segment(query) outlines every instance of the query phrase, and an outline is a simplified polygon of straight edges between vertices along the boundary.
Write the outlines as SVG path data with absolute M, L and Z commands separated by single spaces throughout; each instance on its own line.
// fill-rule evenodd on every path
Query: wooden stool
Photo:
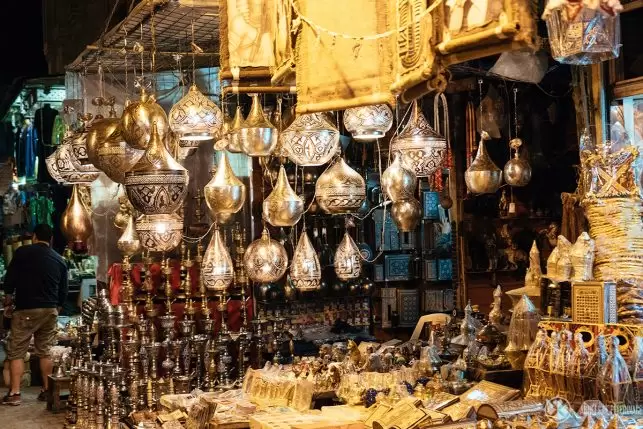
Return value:
M 60 394 L 61 390 L 68 390 L 70 383 L 70 377 L 67 376 L 63 377 L 55 377 L 49 374 L 48 379 L 47 404 L 47 410 L 48 410 L 54 413 L 61 411 L 61 405 L 60 407 L 61 398 Z

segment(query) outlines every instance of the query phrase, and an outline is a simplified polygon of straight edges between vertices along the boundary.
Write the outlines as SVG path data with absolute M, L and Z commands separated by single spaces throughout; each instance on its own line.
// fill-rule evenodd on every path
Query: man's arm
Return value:
M 11 295 L 15 292 L 16 288 L 16 283 L 18 279 L 19 275 L 20 268 L 19 267 L 22 253 L 20 248 L 18 248 L 15 253 L 7 269 L 4 280 L 4 291 L 7 296 Z
M 61 271 L 61 281 L 59 285 L 58 294 L 58 308 L 62 308 L 66 300 L 68 292 L 68 272 L 67 268 L 64 264 Z

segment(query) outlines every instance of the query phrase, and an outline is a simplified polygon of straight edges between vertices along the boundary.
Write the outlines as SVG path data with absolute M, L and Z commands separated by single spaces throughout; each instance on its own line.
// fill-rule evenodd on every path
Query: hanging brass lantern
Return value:
M 339 149 L 339 132 L 335 126 L 328 120 L 325 114 L 321 113 L 299 115 L 290 126 L 280 134 L 280 141 L 283 149 L 291 161 L 300 166 L 319 166 L 329 162 Z
M 381 183 L 382 191 L 394 202 L 406 198 L 412 198 L 416 189 L 417 179 L 413 171 L 403 165 L 401 160 L 401 156 L 399 153 L 395 153 L 394 160 L 382 174 Z
M 63 177 L 58 169 L 57 162 L 57 158 L 58 154 L 56 150 L 45 159 L 45 164 L 48 172 L 51 177 L 57 182 L 62 183 L 64 182 Z
M 295 288 L 301 291 L 310 291 L 318 289 L 321 279 L 321 268 L 319 258 L 304 228 L 301 234 L 291 261 L 290 274 L 290 278 Z
M 400 232 L 409 232 L 414 231 L 417 226 L 422 215 L 421 206 L 419 202 L 414 198 L 413 197 L 401 199 L 394 202 L 391 207 L 391 216 L 398 228 Z
M 260 103 L 258 94 L 252 94 L 252 106 L 249 114 L 243 123 L 243 125 L 238 131 L 239 141 L 244 153 L 252 157 L 267 156 L 273 152 L 277 144 L 278 138 L 278 134 L 277 130 L 268 120 L 264 114 Z
M 78 185 L 73 185 L 71 197 L 67 206 L 62 215 L 60 223 L 61 230 L 64 236 L 68 241 L 76 243 L 83 243 L 93 234 L 93 227 L 91 217 L 81 198 Z
M 89 173 L 100 173 L 100 170 L 89 160 L 87 148 L 87 132 L 80 133 L 74 133 L 73 138 L 69 142 L 71 154 L 71 163 L 78 172 Z
M 352 237 L 346 231 L 344 236 L 337 249 L 334 260 L 334 266 L 335 272 L 339 280 L 346 281 L 359 278 L 362 266 L 360 253 L 358 248 Z
M 339 158 L 336 162 L 321 175 L 317 181 L 315 191 L 315 198 L 321 209 L 328 213 L 336 214 L 356 212 L 362 205 L 366 197 L 366 188 L 364 178 L 358 173 L 346 164 L 343 158 Z
M 379 104 L 346 109 L 344 113 L 344 124 L 347 131 L 351 133 L 353 139 L 360 141 L 370 141 L 383 138 L 391 127 L 393 122 L 393 115 L 391 109 L 385 104 Z
M 116 132 L 120 132 L 120 118 L 107 118 L 93 122 L 91 127 L 87 130 L 86 147 L 87 157 L 90 163 L 91 163 L 99 168 L 98 150 L 110 136 Z
M 244 120 L 241 106 L 237 106 L 234 118 L 229 126 L 228 133 L 228 143 L 227 150 L 232 153 L 242 153 L 243 151 L 240 138 L 240 131 L 244 124 Z
M 74 166 L 72 159 L 71 146 L 69 141 L 67 140 L 57 148 L 51 156 L 54 158 L 48 163 L 46 163 L 49 172 L 52 177 L 57 177 L 61 179 L 60 182 L 63 184 L 89 184 L 98 178 L 101 172 L 97 171 L 78 171 Z
M 219 228 L 216 226 L 209 244 L 205 252 L 201 266 L 201 276 L 203 284 L 207 289 L 217 291 L 225 291 L 231 284 L 234 277 L 234 266 L 230 255 L 221 237 Z
M 217 220 L 218 215 L 227 215 L 236 213 L 242 208 L 245 201 L 246 193 L 246 188 L 244 184 L 234 173 L 225 152 L 221 152 L 219 156 L 219 161 L 215 172 L 210 181 L 204 188 L 204 195 L 212 220 Z
M 142 247 L 151 252 L 169 252 L 175 249 L 181 242 L 183 235 L 183 220 L 178 214 L 156 214 L 152 215 L 142 215 L 136 219 L 136 228 Z
M 287 268 L 288 262 L 288 256 L 284 246 L 275 240 L 270 238 L 268 231 L 265 227 L 260 238 L 254 241 L 248 246 L 244 255 L 243 261 L 246 272 L 250 280 L 259 283 L 267 283 L 279 280 L 284 274 Z
M 111 180 L 117 183 L 124 184 L 125 180 L 125 173 L 131 169 L 141 158 L 144 152 L 143 150 L 135 149 L 127 144 L 122 137 L 121 129 L 119 128 L 97 146 L 97 156 L 96 167 L 103 171 Z
M 224 112 L 223 117 L 223 123 L 219 134 L 219 138 L 215 140 L 214 147 L 215 151 L 222 151 L 227 149 L 229 145 L 229 133 L 231 125 L 232 120 Z
M 281 164 L 275 187 L 263 203 L 263 218 L 270 224 L 277 227 L 286 227 L 295 225 L 300 219 L 304 211 L 304 202 L 293 190 L 287 178 L 284 166 Z
M 168 129 L 168 121 L 167 116 L 161 106 L 156 103 L 154 96 L 149 96 L 142 87 L 140 99 L 127 105 L 124 110 L 121 119 L 122 136 L 129 145 L 136 149 L 146 149 L 151 139 L 153 124 L 156 124 L 157 132 L 162 140 Z
M 514 151 L 514 157 L 509 160 L 505 165 L 503 170 L 504 174 L 504 180 L 508 185 L 516 187 L 522 187 L 527 185 L 531 179 L 532 169 L 528 161 L 521 157 L 520 148 L 522 145 L 522 140 L 518 138 L 515 138 L 510 141 L 510 146 Z
M 166 149 L 155 125 L 153 125 L 149 144 L 143 156 L 125 175 L 125 186 L 128 197 L 134 208 L 143 214 L 149 215 L 156 214 L 168 214 L 176 212 L 181 206 L 186 196 L 189 179 L 187 170 L 176 161 Z
M 413 101 L 411 108 L 411 114 L 409 120 L 401 132 L 391 140 L 391 151 L 394 153 L 400 153 L 401 157 L 402 163 L 413 171 L 417 177 L 426 177 L 430 176 L 441 167 L 447 150 L 447 145 L 445 137 L 441 136 L 431 127 L 426 119 L 419 109 L 417 101 Z
M 198 90 L 197 86 L 193 84 L 186 95 L 171 108 L 168 118 L 170 127 L 173 132 L 177 134 L 179 139 L 183 141 L 195 141 L 199 142 L 218 138 L 222 125 L 222 112 L 216 104 Z
M 475 158 L 469 167 L 465 172 L 465 182 L 469 191 L 475 194 L 493 194 L 498 190 L 502 183 L 502 179 L 503 173 L 490 158 L 486 150 L 485 142 L 491 139 L 486 131 L 482 131 L 477 153 Z
M 130 257 L 140 252 L 141 248 L 141 243 L 136 229 L 133 215 L 128 216 L 127 224 L 121 236 L 117 242 L 117 246 L 123 256 Z

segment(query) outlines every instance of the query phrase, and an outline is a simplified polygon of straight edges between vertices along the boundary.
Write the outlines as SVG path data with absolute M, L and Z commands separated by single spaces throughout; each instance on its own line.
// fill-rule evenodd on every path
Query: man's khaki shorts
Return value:
M 54 308 L 39 308 L 37 309 L 17 310 L 13 312 L 11 324 L 11 334 L 9 340 L 7 358 L 10 360 L 23 359 L 28 351 L 31 338 L 34 337 L 34 354 L 40 357 L 49 357 L 50 349 L 55 343 L 57 327 L 57 319 L 58 311 Z

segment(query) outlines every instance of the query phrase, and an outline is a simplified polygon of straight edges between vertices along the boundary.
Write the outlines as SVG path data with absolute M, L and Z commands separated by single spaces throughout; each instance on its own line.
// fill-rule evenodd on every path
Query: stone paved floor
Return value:
M 8 406 L 0 404 L 0 429 L 62 429 L 63 427 L 65 412 L 54 414 L 46 410 L 46 403 L 37 401 L 37 397 L 40 390 L 40 387 L 30 387 L 22 390 L 22 404 L 19 406 Z M 3 389 L 1 393 L 3 395 L 7 392 Z

